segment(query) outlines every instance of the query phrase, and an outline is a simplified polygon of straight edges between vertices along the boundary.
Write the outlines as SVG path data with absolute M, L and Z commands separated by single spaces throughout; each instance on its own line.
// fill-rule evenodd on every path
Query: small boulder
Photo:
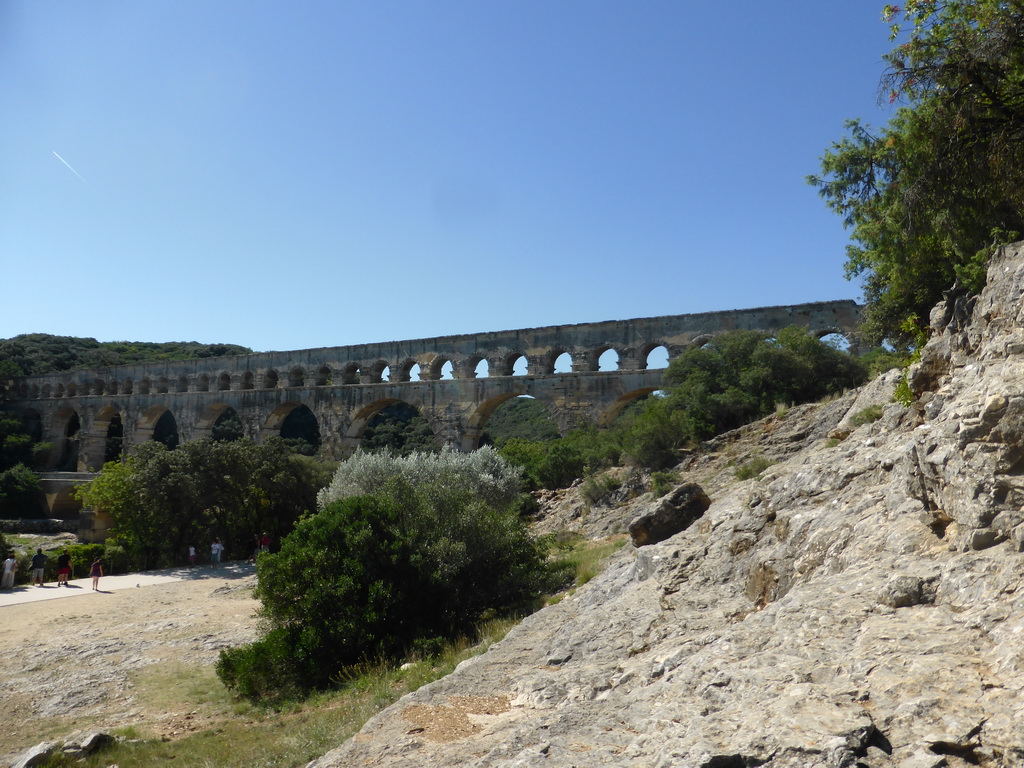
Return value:
M 697 483 L 684 483 L 658 501 L 651 510 L 635 518 L 628 527 L 634 546 L 639 547 L 658 543 L 687 528 L 704 514 L 712 502 Z
M 57 742 L 42 742 L 24 752 L 12 765 L 11 768 L 31 768 L 31 766 L 37 766 L 50 760 L 59 746 Z

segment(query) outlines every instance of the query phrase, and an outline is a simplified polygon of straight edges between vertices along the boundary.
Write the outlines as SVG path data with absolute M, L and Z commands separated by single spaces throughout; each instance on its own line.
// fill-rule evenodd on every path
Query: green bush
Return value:
M 548 584 L 543 548 L 530 538 L 518 513 L 519 474 L 492 451 L 481 455 L 446 452 L 398 457 L 386 454 L 358 454 L 340 465 L 331 485 L 321 493 L 321 510 L 303 519 L 282 542 L 280 552 L 261 556 L 258 562 L 256 594 L 271 630 L 251 645 L 222 653 L 217 672 L 228 686 L 245 696 L 274 700 L 332 686 L 346 669 L 363 662 L 398 658 L 411 649 L 434 647 L 436 638 L 471 636 L 481 618 L 523 609 L 534 601 Z M 362 493 L 370 485 L 375 494 Z
M 581 485 L 580 492 L 583 497 L 588 503 L 593 504 L 597 503 L 607 497 L 616 490 L 622 486 L 622 482 L 619 478 L 606 474 L 588 476 Z
M 567 487 L 586 474 L 617 465 L 621 456 L 622 450 L 617 434 L 591 426 L 571 431 L 563 437 L 547 441 L 531 441 L 520 438 L 508 439 L 499 451 L 500 455 L 516 466 L 522 467 L 527 488 L 534 490 L 539 488 L 554 489 Z
M 770 466 L 776 462 L 762 456 L 756 456 L 741 464 L 735 471 L 736 479 L 743 480 L 751 479 L 759 476 Z
M 864 408 L 860 410 L 850 418 L 850 426 L 855 428 L 872 423 L 880 419 L 883 414 L 884 410 L 883 406 L 876 404 Z
M 25 465 L 20 463 L 10 468 L 0 471 L 0 514 L 11 517 L 35 518 L 44 516 L 44 508 L 42 502 L 41 488 L 37 475 Z
M 651 493 L 655 498 L 659 498 L 665 495 L 677 485 L 679 481 L 679 477 L 676 472 L 668 471 L 656 471 L 651 474 Z

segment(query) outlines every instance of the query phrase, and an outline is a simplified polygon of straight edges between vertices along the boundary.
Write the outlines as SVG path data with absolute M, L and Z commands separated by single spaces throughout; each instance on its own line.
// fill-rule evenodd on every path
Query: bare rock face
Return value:
M 852 410 L 855 396 L 811 410 L 796 409 L 772 428 L 774 464 L 759 479 L 715 486 L 709 508 L 687 528 L 661 542 L 622 549 L 606 571 L 572 596 L 529 617 L 487 653 L 463 663 L 453 674 L 406 697 L 371 720 L 354 738 L 310 766 L 482 766 L 681 766 L 697 768 L 955 768 L 1024 766 L 1024 311 L 1024 244 L 1005 248 L 990 264 L 988 288 L 975 301 L 955 294 L 932 315 L 938 330 L 909 379 L 917 400 L 911 409 L 890 402 L 879 420 L 856 428 L 847 419 L 842 441 L 825 439 Z M 701 469 L 697 459 L 681 469 Z

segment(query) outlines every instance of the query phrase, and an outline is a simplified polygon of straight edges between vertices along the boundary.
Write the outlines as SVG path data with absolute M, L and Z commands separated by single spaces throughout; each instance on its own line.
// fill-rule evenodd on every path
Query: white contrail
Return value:
M 55 151 L 53 151 L 53 154 L 70 170 L 81 180 L 85 183 L 88 183 L 76 170 Z

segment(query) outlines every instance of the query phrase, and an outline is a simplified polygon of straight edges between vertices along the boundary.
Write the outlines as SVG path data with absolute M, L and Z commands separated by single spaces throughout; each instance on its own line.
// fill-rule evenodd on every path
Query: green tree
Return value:
M 645 407 L 623 426 L 621 438 L 625 452 L 636 463 L 655 469 L 662 469 L 678 462 L 678 448 L 741 426 L 773 412 L 777 405 L 809 402 L 863 383 L 866 374 L 863 366 L 852 356 L 820 341 L 804 329 L 794 326 L 779 331 L 775 338 L 766 339 L 762 333 L 751 331 L 733 331 L 720 334 L 701 347 L 688 349 L 671 363 L 664 375 L 664 397 L 649 398 Z
M 316 493 L 328 479 L 322 465 L 312 459 L 295 456 L 283 442 L 276 438 L 258 446 L 245 439 L 227 442 L 208 439 L 187 442 L 173 450 L 154 440 L 142 446 L 123 462 L 107 463 L 98 477 L 77 492 L 84 505 L 109 512 L 113 519 L 112 540 L 124 549 L 137 567 L 148 568 L 180 562 L 188 546 L 204 546 L 217 536 L 225 543 L 228 559 L 251 555 L 253 534 L 266 532 L 276 541 L 288 533 L 301 514 L 316 507 Z
M 832 146 L 822 159 L 822 175 L 809 177 L 831 209 L 839 213 L 852 233 L 846 263 L 847 276 L 863 278 L 867 311 L 864 332 L 869 343 L 891 342 L 910 346 L 932 307 L 955 281 L 973 291 L 981 289 L 985 266 L 995 246 L 1018 238 L 1024 229 L 1024 5 L 1018 0 L 910 0 L 904 8 L 885 6 L 884 17 L 893 23 L 893 39 L 904 39 L 885 58 L 888 66 L 881 82 L 891 101 L 903 104 L 883 129 L 875 131 L 855 120 L 847 123 L 848 135 Z
M 17 464 L 0 472 L 0 512 L 8 516 L 23 517 L 30 518 L 43 516 L 42 500 L 40 483 L 36 474 L 23 464 Z
M 361 447 L 364 451 L 388 451 L 400 455 L 437 451 L 440 447 L 429 423 L 416 408 L 403 402 L 398 402 L 384 408 L 371 419 L 364 431 Z

